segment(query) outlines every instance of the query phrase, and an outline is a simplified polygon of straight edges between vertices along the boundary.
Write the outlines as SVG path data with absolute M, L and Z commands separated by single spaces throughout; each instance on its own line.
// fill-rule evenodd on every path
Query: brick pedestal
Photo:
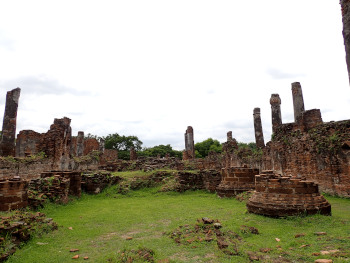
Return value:
M 5 211 L 17 209 L 27 207 L 28 203 L 28 194 L 27 196 L 28 181 L 22 180 L 13 178 L 15 179 L 12 179 L 0 181 L 0 211 Z
M 306 213 L 307 214 L 314 214 L 319 213 L 325 215 L 331 215 L 331 206 L 328 202 L 319 192 L 318 185 L 311 181 L 307 181 L 303 179 L 284 176 L 283 177 L 278 174 L 276 174 L 272 171 L 265 171 L 256 177 L 256 190 L 252 197 L 249 200 L 247 204 L 248 211 L 252 213 L 275 217 L 292 216 Z

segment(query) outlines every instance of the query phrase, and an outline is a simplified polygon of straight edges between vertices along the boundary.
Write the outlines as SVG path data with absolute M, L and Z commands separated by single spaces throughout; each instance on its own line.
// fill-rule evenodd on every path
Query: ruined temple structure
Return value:
M 254 108 L 253 113 L 254 125 L 256 144 L 256 146 L 261 149 L 265 147 L 263 132 L 262 125 L 261 121 L 260 108 Z
M 227 167 L 222 169 L 221 175 L 222 175 L 220 183 L 216 189 L 218 196 L 223 197 L 231 197 L 241 193 L 255 189 L 255 175 L 259 174 L 259 170 L 245 167 Z
M 1 141 L 0 144 L 0 156 L 15 156 L 15 148 L 16 130 L 17 112 L 19 99 L 21 90 L 20 88 L 17 88 L 8 92 L 7 91 L 5 109 L 3 121 Z
M 344 43 L 345 47 L 346 57 L 346 61 L 349 77 L 349 81 L 350 79 L 350 2 L 347 0 L 340 0 L 340 3 L 342 12 L 343 32 Z
M 194 138 L 193 128 L 190 126 L 188 126 L 186 132 L 184 136 L 185 138 L 185 149 L 183 153 L 183 160 L 190 160 L 195 158 Z
M 305 110 L 302 95 L 300 83 L 292 83 L 293 101 L 295 117 L 295 122 L 277 125 L 274 125 L 274 131 L 272 139 L 263 150 L 262 165 L 262 170 L 274 170 L 284 176 L 304 177 L 318 184 L 321 191 L 340 196 L 350 197 L 350 178 L 349 174 L 350 152 L 350 120 L 324 123 L 319 109 Z
M 331 206 L 328 202 L 319 192 L 318 185 L 311 181 L 290 176 L 282 176 L 272 171 L 265 171 L 256 176 L 256 190 L 247 203 L 247 207 L 249 212 L 262 215 L 276 217 L 293 216 L 303 214 L 314 214 L 319 213 L 325 215 L 331 215 Z

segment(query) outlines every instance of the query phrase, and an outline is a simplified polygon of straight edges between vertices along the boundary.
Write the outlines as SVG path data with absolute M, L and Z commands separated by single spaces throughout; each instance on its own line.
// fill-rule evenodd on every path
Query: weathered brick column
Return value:
M 18 104 L 19 99 L 21 90 L 19 87 L 14 90 L 7 92 L 6 99 L 6 103 L 4 117 L 3 121 L 2 134 L 0 145 L 0 156 L 15 156 L 15 148 L 16 128 L 16 124 Z
M 262 127 L 260 111 L 260 108 L 254 108 L 253 114 L 254 122 L 255 135 L 256 143 L 257 147 L 262 149 L 263 148 L 265 147 L 263 132 Z
M 280 106 L 281 104 L 281 100 L 279 96 L 279 94 L 272 94 L 270 100 L 272 116 L 272 129 L 273 133 L 275 132 L 276 128 L 280 126 L 282 123 L 281 110 Z
M 348 71 L 349 79 L 350 82 L 350 1 L 348 0 L 340 0 L 340 3 L 342 12 L 343 32 L 342 30 L 343 35 L 345 48 L 346 56 L 346 62 Z
M 76 155 L 79 156 L 83 156 L 84 150 L 84 133 L 83 131 L 79 131 L 78 133 L 77 140 L 77 151 Z
M 292 83 L 292 94 L 293 98 L 294 116 L 294 121 L 297 122 L 297 120 L 302 114 L 305 111 L 304 104 L 303 96 L 301 86 L 299 82 L 296 82 Z
M 233 141 L 232 132 L 233 131 L 228 131 L 227 134 L 227 142 Z
M 189 159 L 194 159 L 195 157 L 194 141 L 194 137 L 193 128 L 190 126 L 188 126 L 185 135 L 185 149 L 187 153 Z
M 135 147 L 131 147 L 130 152 L 130 160 L 137 160 L 137 154 L 134 148 Z
M 256 185 L 256 190 L 247 203 L 247 210 L 252 213 L 275 217 L 293 216 L 301 214 L 314 214 L 319 213 L 325 215 L 331 215 L 331 206 L 328 202 L 319 192 L 318 185 L 311 181 L 299 178 L 295 178 L 290 176 L 282 176 L 271 170 L 265 171 L 255 177 Z

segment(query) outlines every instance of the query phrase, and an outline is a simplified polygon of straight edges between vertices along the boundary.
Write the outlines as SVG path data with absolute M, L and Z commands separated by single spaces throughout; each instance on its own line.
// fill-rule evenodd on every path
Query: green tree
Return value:
M 115 134 L 109 134 L 108 136 L 104 137 L 103 138 L 105 142 L 105 148 L 108 149 L 113 149 L 118 150 L 118 158 L 122 159 L 127 160 L 130 158 L 130 150 L 133 146 L 136 151 L 140 151 L 142 149 L 141 145 L 144 143 L 140 140 L 139 140 L 137 136 L 128 136 L 120 135 L 117 133 L 113 133 Z
M 156 157 L 159 155 L 161 157 L 165 157 L 166 154 L 168 154 L 172 157 L 176 157 L 181 158 L 182 156 L 182 152 L 180 151 L 173 150 L 169 143 L 168 145 L 160 145 L 148 148 L 143 148 L 143 149 L 140 153 L 139 151 L 139 155 L 143 156 Z
M 221 143 L 217 140 L 211 139 L 213 138 L 209 138 L 206 140 L 195 144 L 195 153 L 197 158 L 203 158 L 207 156 L 208 156 L 209 152 L 212 151 L 219 153 L 223 152 L 222 151 L 222 147 Z

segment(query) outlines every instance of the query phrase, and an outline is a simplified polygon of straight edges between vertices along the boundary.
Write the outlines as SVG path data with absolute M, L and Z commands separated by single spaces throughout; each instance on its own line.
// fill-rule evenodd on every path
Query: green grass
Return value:
M 247 213 L 245 203 L 232 199 L 220 199 L 216 195 L 201 191 L 190 191 L 180 194 L 172 192 L 164 193 L 157 192 L 158 188 L 144 189 L 130 192 L 126 195 L 116 194 L 113 187 L 97 196 L 91 196 L 83 194 L 82 198 L 63 206 L 51 204 L 40 211 L 58 223 L 59 229 L 40 238 L 35 238 L 31 240 L 13 255 L 7 262 L 84 262 L 82 257 L 89 256 L 88 262 L 116 262 L 120 251 L 125 250 L 137 249 L 141 247 L 153 250 L 156 261 L 164 259 L 170 260 L 162 262 L 249 262 L 249 251 L 260 257 L 260 262 L 313 262 L 318 258 L 331 258 L 336 262 L 350 262 L 350 200 L 326 196 L 332 205 L 332 216 L 325 216 L 317 215 L 305 217 L 294 217 L 282 219 L 270 218 Z M 169 233 L 176 230 L 180 225 L 195 225 L 197 218 L 207 217 L 219 220 L 223 226 L 222 231 L 232 231 L 240 235 L 242 240 L 238 242 L 239 255 L 233 256 L 226 255 L 217 247 L 216 242 L 196 242 L 186 245 L 176 243 L 169 237 Z M 252 226 L 259 230 L 260 234 L 243 233 L 240 229 L 241 225 Z M 313 256 L 312 253 L 337 249 L 341 251 L 333 255 Z M 325 236 L 316 236 L 314 232 L 327 232 Z M 264 254 L 258 250 L 268 248 L 272 250 Z M 70 253 L 69 249 L 79 248 L 79 252 Z M 295 234 L 305 233 L 304 237 L 295 238 Z M 79 254 L 80 258 L 76 260 L 71 259 L 75 254 Z M 275 238 L 279 238 L 281 242 L 277 242 Z M 132 236 L 132 240 L 125 239 Z

